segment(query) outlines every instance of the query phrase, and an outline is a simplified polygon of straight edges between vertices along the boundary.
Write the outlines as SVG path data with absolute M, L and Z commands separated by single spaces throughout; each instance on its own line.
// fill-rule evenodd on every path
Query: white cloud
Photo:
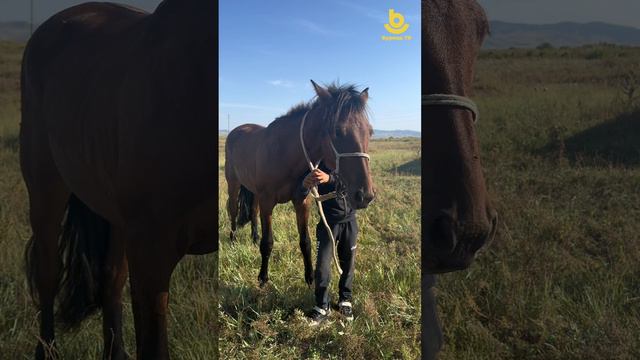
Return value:
M 328 36 L 326 35 L 334 36 L 339 34 L 334 31 L 327 29 L 320 25 L 316 23 L 306 19 L 297 19 L 292 22 L 299 27 L 301 27 L 310 32 L 318 34 Z
M 277 79 L 279 80 L 272 80 L 268 81 L 268 83 L 274 86 L 279 87 L 291 88 L 295 86 L 294 85 L 292 81 Z

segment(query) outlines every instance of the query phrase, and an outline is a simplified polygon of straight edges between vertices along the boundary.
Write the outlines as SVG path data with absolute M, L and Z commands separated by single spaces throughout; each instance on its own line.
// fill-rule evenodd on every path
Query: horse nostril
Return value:
M 375 197 L 375 193 L 367 193 L 365 196 L 365 200 L 367 203 L 371 203 L 373 201 Z
M 355 199 L 357 203 L 362 204 L 364 201 L 364 192 L 361 190 L 357 190 L 355 194 Z
M 457 243 L 454 220 L 447 216 L 440 216 L 433 221 L 429 233 L 435 248 L 444 252 L 450 253 L 454 251 Z

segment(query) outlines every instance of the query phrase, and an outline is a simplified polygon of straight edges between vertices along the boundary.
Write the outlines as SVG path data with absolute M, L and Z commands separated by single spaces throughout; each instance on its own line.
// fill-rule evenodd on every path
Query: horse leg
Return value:
M 175 267 L 184 254 L 176 251 L 178 247 L 170 236 L 166 236 L 167 232 L 158 230 L 151 232 L 133 232 L 127 235 L 126 253 L 130 274 L 131 293 L 135 324 L 136 337 L 137 359 L 141 360 L 154 359 L 169 359 L 167 328 L 168 294 L 171 275 Z M 155 233 L 155 237 L 150 235 Z
M 442 345 L 443 337 L 439 319 L 437 313 L 436 301 L 433 291 L 433 287 L 435 283 L 435 276 L 428 274 L 422 274 L 422 311 L 421 348 L 422 358 L 426 360 L 437 359 L 437 355 Z
M 259 239 L 258 230 L 257 228 L 258 224 L 258 215 L 259 209 L 257 196 L 254 196 L 253 199 L 251 217 L 251 233 L 254 245 L 255 244 L 257 244 Z
M 60 187 L 49 192 L 45 191 L 34 191 L 30 192 L 31 201 L 30 218 L 33 234 L 31 238 L 27 264 L 28 264 L 29 279 L 36 288 L 40 311 L 40 341 L 36 349 L 36 359 L 44 359 L 54 352 L 54 299 L 58 292 L 62 266 L 62 260 L 58 251 L 58 238 L 61 228 L 60 223 L 64 215 L 69 194 Z
M 126 357 L 122 335 L 122 291 L 128 275 L 128 267 L 125 254 L 124 241 L 121 230 L 112 226 L 111 239 L 106 260 L 105 279 L 104 291 L 102 309 L 103 307 L 103 332 L 104 346 L 103 359 L 111 359 L 116 360 L 125 359 Z
M 313 267 L 311 257 L 311 246 L 308 228 L 309 211 L 310 205 L 308 198 L 304 198 L 302 199 L 294 199 L 293 202 L 296 213 L 297 226 L 300 239 L 300 247 L 303 257 L 305 272 L 305 281 L 310 288 L 313 282 Z
M 275 206 L 275 203 L 267 199 L 262 198 L 259 200 L 260 212 L 260 216 L 262 231 L 262 236 L 260 246 L 261 257 L 262 259 L 260 272 L 258 278 L 261 286 L 263 286 L 269 281 L 268 272 L 268 265 L 270 256 L 273 246 L 273 241 L 271 224 L 273 207 Z
M 54 299 L 58 292 L 62 267 L 62 259 L 58 250 L 58 240 L 61 229 L 61 222 L 64 217 L 70 193 L 59 174 L 48 148 L 48 141 L 45 134 L 39 132 L 26 121 L 22 124 L 21 135 L 21 148 L 20 152 L 22 173 L 28 190 L 30 206 L 29 211 L 32 235 L 28 243 L 25 255 L 27 278 L 33 295 L 37 295 L 40 313 L 40 321 L 39 342 L 36 349 L 36 359 L 43 359 L 54 352 Z
M 232 242 L 235 238 L 235 234 L 237 226 L 238 206 L 238 198 L 241 186 L 239 182 L 233 179 L 227 178 L 228 186 L 228 191 L 227 210 L 229 219 L 231 224 L 230 239 Z

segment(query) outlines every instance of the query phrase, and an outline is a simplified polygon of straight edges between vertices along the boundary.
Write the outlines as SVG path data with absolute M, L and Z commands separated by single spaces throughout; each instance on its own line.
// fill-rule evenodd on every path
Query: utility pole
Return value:
M 34 11 L 33 0 L 30 0 L 30 35 L 34 34 L 33 33 L 33 19 Z
M 228 114 L 228 122 L 227 131 L 227 135 L 229 134 L 230 130 L 230 114 Z

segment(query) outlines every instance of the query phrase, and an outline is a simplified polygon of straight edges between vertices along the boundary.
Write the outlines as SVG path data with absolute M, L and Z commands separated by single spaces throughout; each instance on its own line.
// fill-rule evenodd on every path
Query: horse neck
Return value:
M 426 76 L 422 76 L 422 84 L 423 94 L 454 94 L 469 97 L 474 77 L 474 70 L 477 54 L 488 31 L 488 24 L 485 12 L 476 0 L 469 0 L 453 2 L 448 0 L 422 0 L 423 9 L 430 9 L 423 12 L 422 39 L 422 68 L 426 70 Z M 443 26 L 444 19 L 449 19 L 454 26 Z

